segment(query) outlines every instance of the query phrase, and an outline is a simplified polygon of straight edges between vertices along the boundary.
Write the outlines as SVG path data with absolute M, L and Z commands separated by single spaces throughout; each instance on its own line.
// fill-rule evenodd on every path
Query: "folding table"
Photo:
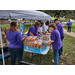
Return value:
M 24 51 L 29 52 L 33 53 L 32 54 L 32 57 L 35 52 L 35 54 L 39 54 L 40 56 L 40 63 L 43 64 L 41 60 L 41 55 L 45 55 L 46 55 L 51 48 L 51 46 L 46 46 L 46 49 L 40 52 L 41 53 L 37 52 L 36 53 L 33 49 L 32 51 L 24 48 Z M 30 62 L 31 64 L 33 59 L 33 57 Z M 27 33 L 26 31 L 25 36 Z M 47 41 L 50 41 L 50 37 L 49 40 Z M 38 38 L 40 37 L 38 36 L 37 36 Z M 25 45 L 24 46 L 25 48 Z M 23 62 L 22 61 L 22 63 L 23 63 Z
M 39 52 L 36 54 L 40 54 L 40 63 L 43 65 L 42 61 L 41 60 L 41 55 L 46 55 L 51 48 L 51 46 L 47 46 L 45 50 L 44 50 L 40 53 Z M 33 53 L 31 54 L 35 53 L 36 53 L 36 52 L 25 49 L 24 50 L 24 51 L 29 52 Z M 33 58 L 32 58 L 30 63 L 32 63 Z

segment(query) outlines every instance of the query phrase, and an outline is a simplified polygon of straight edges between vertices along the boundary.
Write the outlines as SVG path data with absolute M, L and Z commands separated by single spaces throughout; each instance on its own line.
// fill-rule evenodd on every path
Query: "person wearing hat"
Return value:
M 60 23 L 58 19 L 55 19 L 54 22 L 56 24 L 57 28 L 60 33 L 61 39 L 60 37 L 61 41 L 63 41 L 65 35 L 64 34 L 63 27 L 61 23 Z M 59 51 L 59 55 L 60 57 L 63 51 L 63 47 L 61 47 L 61 49 Z

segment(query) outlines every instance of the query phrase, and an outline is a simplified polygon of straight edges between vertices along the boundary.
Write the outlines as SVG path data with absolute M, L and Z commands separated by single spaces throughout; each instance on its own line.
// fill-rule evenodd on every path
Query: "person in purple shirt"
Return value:
M 51 40 L 45 43 L 51 43 L 53 47 L 54 60 L 54 65 L 58 65 L 59 63 L 59 51 L 62 46 L 62 42 L 60 38 L 60 34 L 59 31 L 58 31 L 56 26 L 55 23 L 51 23 L 50 25 L 49 23 L 49 29 L 51 32 Z
M 71 32 L 72 21 L 71 23 L 70 19 L 68 23 L 67 22 L 68 28 L 67 32 Z
M 38 34 L 38 28 L 39 28 L 41 24 L 38 22 L 36 22 L 35 25 L 34 25 L 30 27 L 28 32 L 27 35 L 28 36 L 37 36 Z M 31 58 L 34 58 L 33 54 L 31 52 L 29 57 Z
M 55 19 L 54 22 L 56 24 L 57 28 L 60 33 L 61 38 L 60 36 L 61 41 L 63 41 L 65 35 L 64 34 L 63 28 L 62 24 L 57 20 L 59 19 Z M 63 52 L 63 45 L 59 51 L 59 55 L 60 57 Z
M 34 25 L 30 27 L 28 32 L 27 35 L 28 36 L 37 36 L 38 34 L 38 28 L 39 28 L 41 24 L 38 22 L 36 22 L 35 25 Z
M 23 51 L 23 44 L 24 46 L 23 42 L 27 37 L 28 36 L 22 37 L 24 36 L 20 33 L 21 32 L 17 30 L 18 28 L 18 26 L 16 22 L 12 22 L 11 21 L 10 26 L 6 34 L 6 37 L 9 42 L 8 47 L 9 52 L 10 50 L 11 56 L 11 64 L 14 65 L 15 65 L 16 58 L 17 56 L 18 63 L 21 64 L 20 61 L 22 61 Z

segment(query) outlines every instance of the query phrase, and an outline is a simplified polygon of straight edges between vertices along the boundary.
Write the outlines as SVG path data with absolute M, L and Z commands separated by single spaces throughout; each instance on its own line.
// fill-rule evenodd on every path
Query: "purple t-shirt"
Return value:
M 30 34 L 28 33 L 32 32 L 34 36 L 37 36 L 38 34 L 38 28 L 34 27 L 36 26 L 34 25 L 30 27 L 28 32 L 27 35 L 28 36 L 30 36 Z
M 65 36 L 64 33 L 62 24 L 60 22 L 56 25 L 59 32 L 60 32 L 60 36 L 63 37 Z
M 71 27 L 72 23 L 72 22 L 69 21 L 68 23 L 68 27 Z
M 23 44 L 24 46 L 23 42 L 20 43 L 21 39 L 22 41 L 23 36 L 20 32 L 21 31 L 14 31 L 8 30 L 6 34 L 6 37 L 9 42 L 8 47 L 13 48 L 23 48 Z
M 60 34 L 58 30 L 56 29 L 54 29 L 51 33 L 51 40 L 55 41 L 52 43 L 53 49 L 60 49 L 62 46 L 62 42 L 60 38 Z

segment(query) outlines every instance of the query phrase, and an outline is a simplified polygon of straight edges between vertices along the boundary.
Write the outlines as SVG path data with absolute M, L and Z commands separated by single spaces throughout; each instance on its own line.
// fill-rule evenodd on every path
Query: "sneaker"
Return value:
M 51 61 L 54 63 L 54 60 Z

